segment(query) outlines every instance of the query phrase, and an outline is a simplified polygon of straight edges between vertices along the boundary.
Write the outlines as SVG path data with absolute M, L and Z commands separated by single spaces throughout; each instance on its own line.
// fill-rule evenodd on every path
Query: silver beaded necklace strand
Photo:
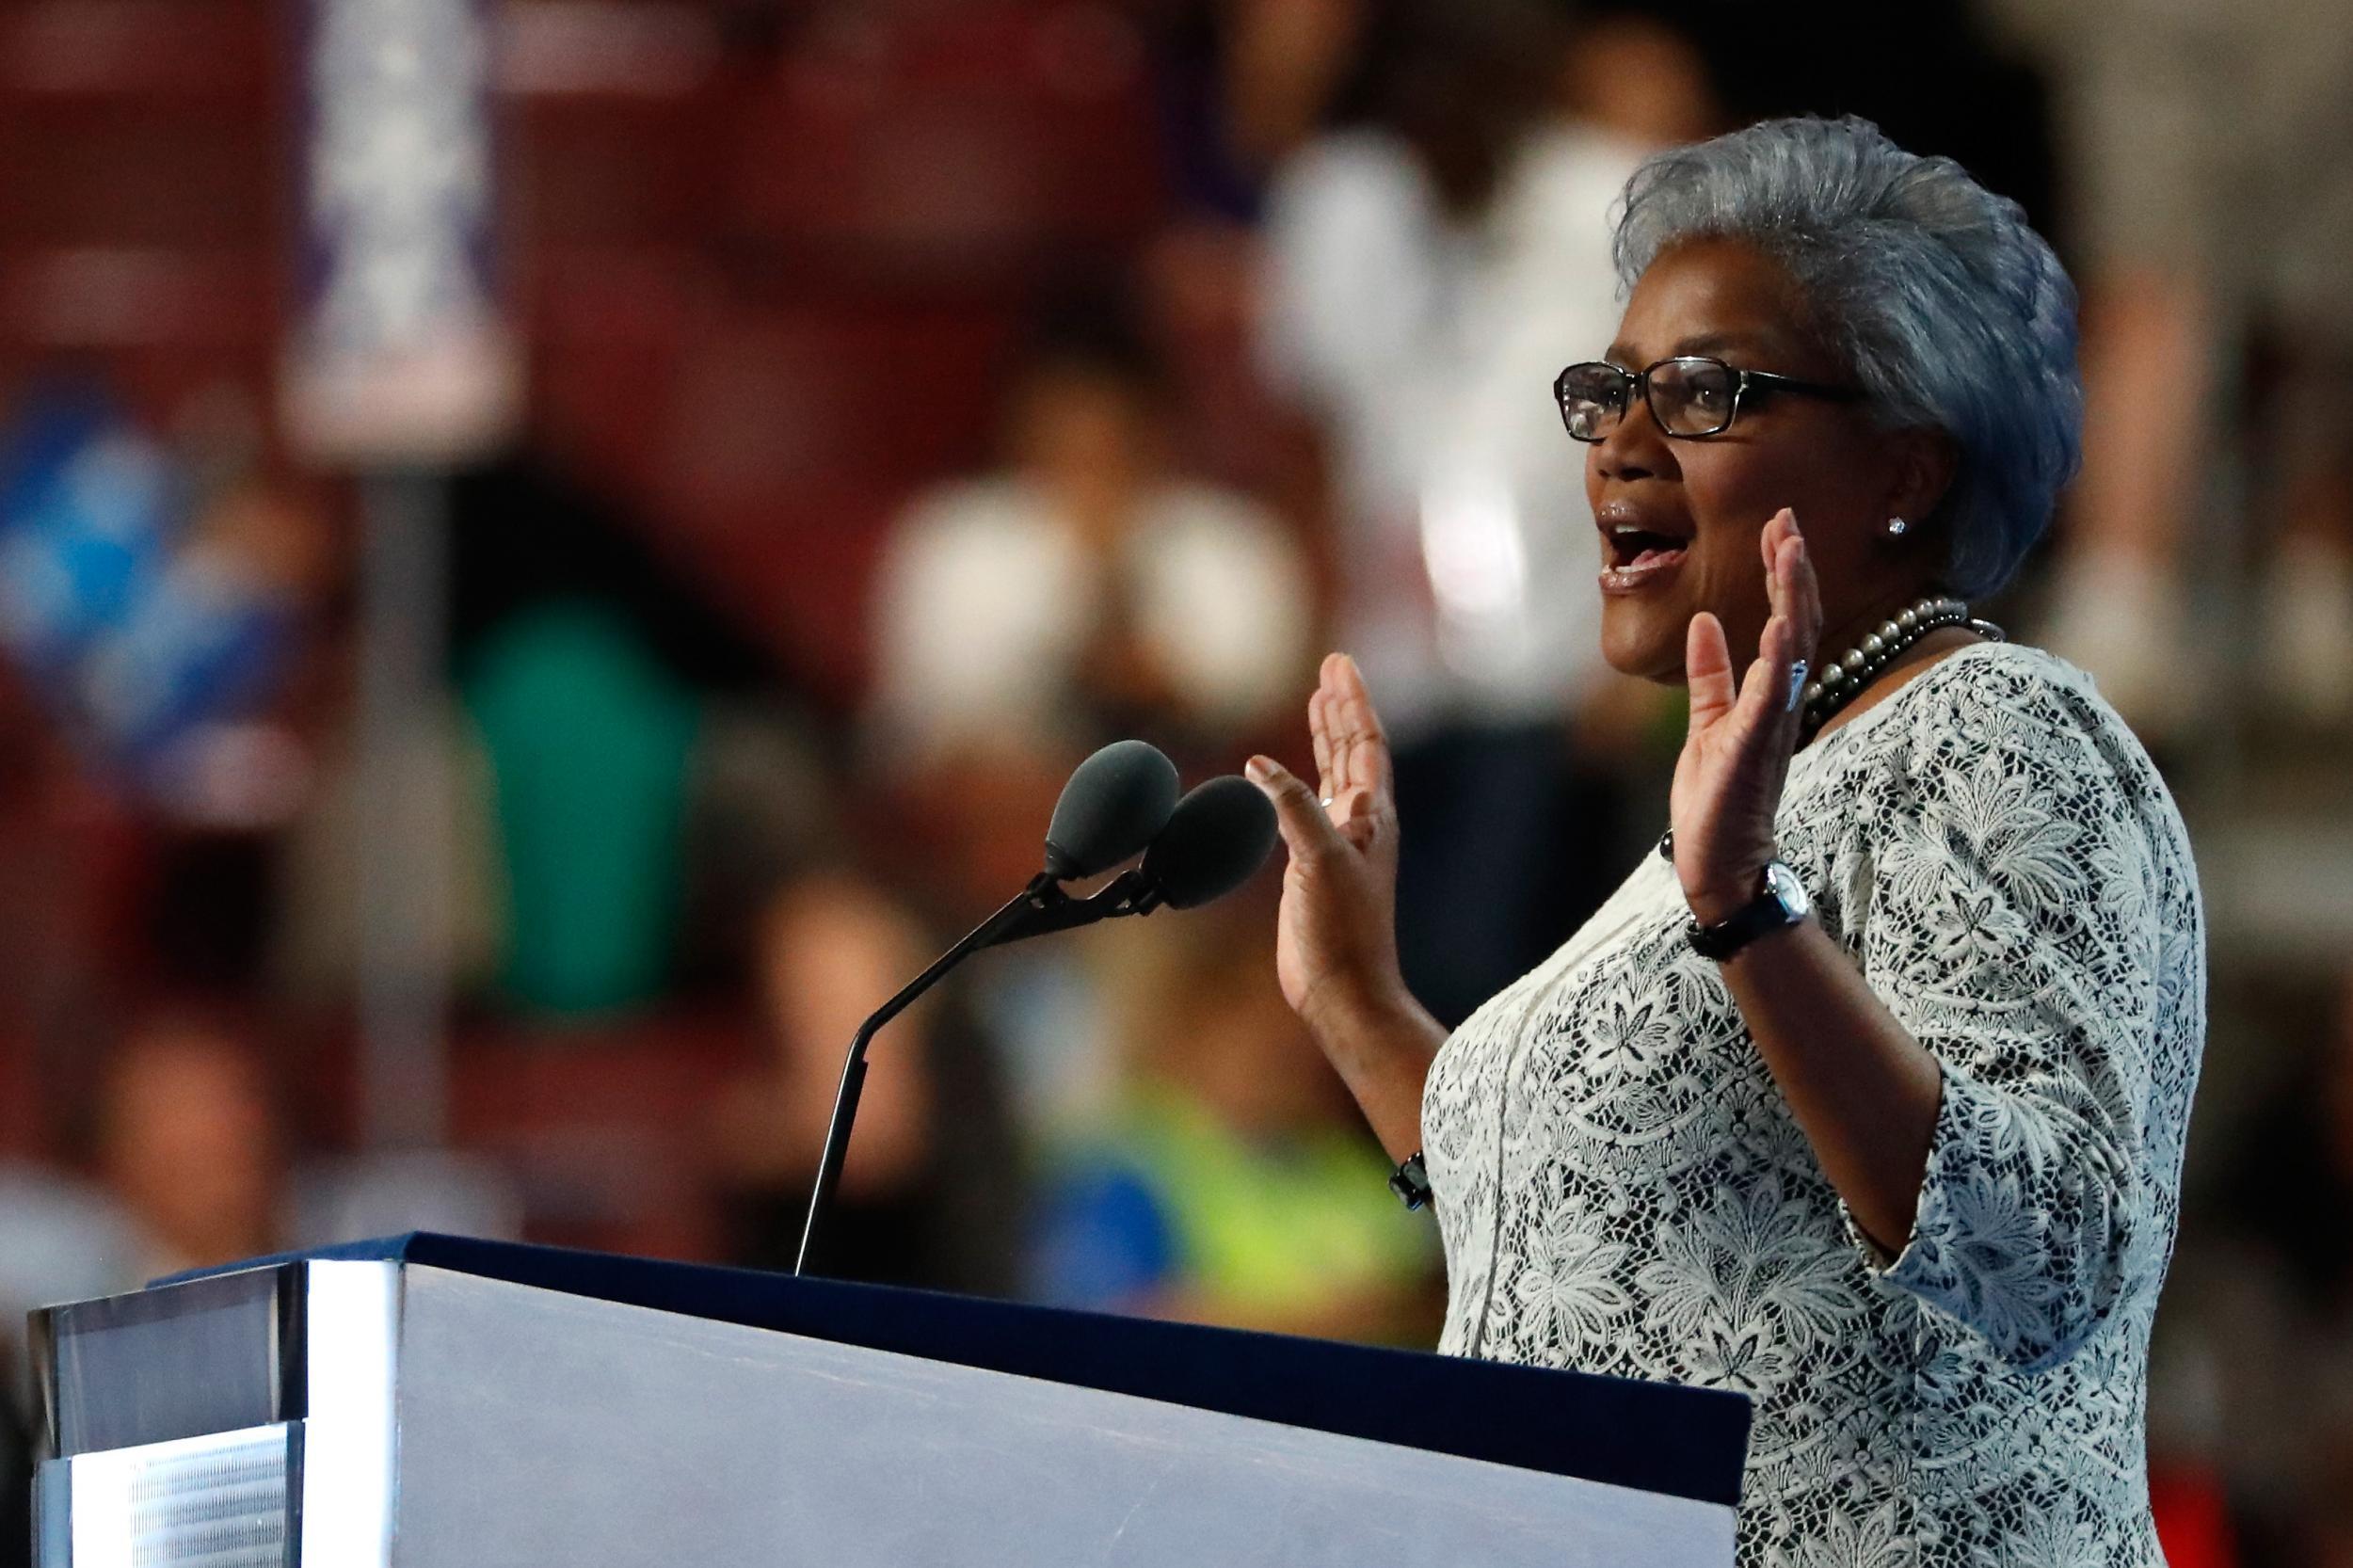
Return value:
M 1905 650 L 1933 632 L 1947 626 L 1965 625 L 1989 641 L 2002 641 L 2006 635 L 2000 626 L 1971 616 L 1966 602 L 1947 596 L 1929 594 L 1886 620 L 1839 658 L 1824 664 L 1820 677 L 1802 688 L 1802 731 L 1809 739 Z

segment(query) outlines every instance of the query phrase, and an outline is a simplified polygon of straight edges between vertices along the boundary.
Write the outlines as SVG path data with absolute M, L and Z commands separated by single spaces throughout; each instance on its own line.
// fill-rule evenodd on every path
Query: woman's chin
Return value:
M 1601 651 L 1606 663 L 1618 673 L 1666 684 L 1680 684 L 1684 680 L 1685 623 L 1668 624 L 1673 618 L 1635 613 L 1633 606 L 1606 604 L 1601 628 Z

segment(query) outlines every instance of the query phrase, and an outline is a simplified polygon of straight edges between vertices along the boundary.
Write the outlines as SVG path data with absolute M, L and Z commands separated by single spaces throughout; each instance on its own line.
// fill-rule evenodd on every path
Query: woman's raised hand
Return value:
M 1671 811 L 1676 873 L 1696 920 L 1706 924 L 1727 918 L 1757 894 L 1760 872 L 1773 856 L 1775 815 L 1802 717 L 1797 693 L 1807 678 L 1798 666 L 1813 658 L 1821 618 L 1816 578 L 1793 513 L 1785 507 L 1768 523 L 1761 539 L 1770 611 L 1754 661 L 1736 689 L 1725 634 L 1715 615 L 1695 615 L 1686 634 L 1690 728 L 1672 782 Z
M 1345 654 L 1327 655 L 1307 710 L 1320 784 L 1314 790 L 1269 758 L 1252 758 L 1247 775 L 1272 798 L 1289 854 L 1277 931 L 1277 971 L 1288 1002 L 1319 1033 L 1396 1007 L 1406 995 L 1398 964 L 1394 921 L 1399 832 L 1388 744 L 1358 668 Z

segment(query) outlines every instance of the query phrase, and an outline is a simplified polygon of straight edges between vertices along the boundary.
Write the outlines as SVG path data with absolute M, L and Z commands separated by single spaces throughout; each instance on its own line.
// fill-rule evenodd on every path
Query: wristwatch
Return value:
M 1774 859 L 1762 870 L 1757 896 L 1724 920 L 1705 926 L 1694 920 L 1687 926 L 1686 936 L 1692 949 L 1705 957 L 1721 962 L 1763 935 L 1801 922 L 1811 910 L 1811 901 L 1803 885 L 1788 865 Z
M 1429 1202 L 1433 1191 L 1427 1176 L 1423 1152 L 1417 1150 L 1399 1165 L 1387 1184 L 1408 1210 L 1418 1210 Z

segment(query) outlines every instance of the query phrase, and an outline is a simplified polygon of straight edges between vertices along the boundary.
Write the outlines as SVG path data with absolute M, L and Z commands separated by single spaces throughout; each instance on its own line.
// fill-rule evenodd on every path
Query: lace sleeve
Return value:
M 1856 935 L 1870 987 L 1942 1064 L 1943 1095 L 1912 1237 L 1892 1259 L 1848 1220 L 1849 1232 L 1875 1272 L 1972 1330 L 2000 1361 L 2030 1373 L 2063 1362 L 2100 1326 L 2137 1278 L 2160 1261 L 2140 1256 L 2163 1232 L 2145 1174 L 2160 995 L 2159 853 L 2145 766 L 2106 742 L 2113 723 L 2080 694 L 2033 673 L 1982 667 L 1919 695 L 1907 745 L 1892 751 L 1861 831 L 1875 863 L 1870 907 Z

